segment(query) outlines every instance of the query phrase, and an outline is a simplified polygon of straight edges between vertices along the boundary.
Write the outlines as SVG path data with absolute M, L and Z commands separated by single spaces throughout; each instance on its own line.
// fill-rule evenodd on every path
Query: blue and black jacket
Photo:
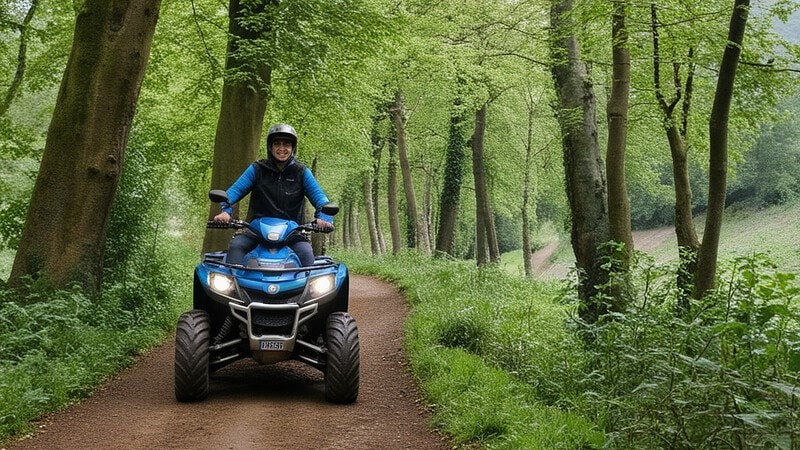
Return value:
M 333 217 L 320 212 L 320 208 L 329 201 L 308 167 L 296 160 L 293 154 L 281 170 L 270 157 L 253 162 L 242 174 L 227 191 L 229 202 L 221 204 L 222 210 L 231 214 L 232 206 L 249 193 L 251 194 L 247 216 L 247 222 L 262 217 L 271 217 L 290 220 L 300 223 L 304 223 L 304 197 L 308 199 L 316 209 L 314 216 L 333 224 Z

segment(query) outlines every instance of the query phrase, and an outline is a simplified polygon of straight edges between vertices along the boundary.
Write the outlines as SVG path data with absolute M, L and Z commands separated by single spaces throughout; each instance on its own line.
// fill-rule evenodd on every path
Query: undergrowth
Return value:
M 87 397 L 103 380 L 129 365 L 145 350 L 161 343 L 174 326 L 176 318 L 190 300 L 189 285 L 180 271 L 194 255 L 178 244 L 171 248 L 167 244 L 162 257 L 130 268 L 130 272 L 105 286 L 101 294 L 94 298 L 88 298 L 78 288 L 56 292 L 31 292 L 26 297 L 10 290 L 0 289 L 0 441 L 29 431 L 33 420 Z
M 585 392 L 581 408 L 607 431 L 610 446 L 614 448 L 771 448 L 800 449 L 800 332 L 800 288 L 794 274 L 781 273 L 764 255 L 734 258 L 722 267 L 716 291 L 701 301 L 694 301 L 688 314 L 676 314 L 674 271 L 653 265 L 651 259 L 643 257 L 628 289 L 629 306 L 625 313 L 613 314 L 592 325 L 583 324 L 581 332 L 593 335 L 586 349 L 590 364 L 581 383 Z
M 412 311 L 406 323 L 406 350 L 414 376 L 419 379 L 427 402 L 432 406 L 434 425 L 452 436 L 455 444 L 468 446 L 477 443 L 487 448 L 540 449 L 575 448 L 599 448 L 605 440 L 598 427 L 559 401 L 573 394 L 576 387 L 565 381 L 576 378 L 571 372 L 582 365 L 580 343 L 564 326 L 570 307 L 557 301 L 561 288 L 560 283 L 539 283 L 508 275 L 498 268 L 479 270 L 472 263 L 428 259 L 409 251 L 400 255 L 375 257 L 358 254 L 341 254 L 352 271 L 389 280 L 401 289 L 412 305 Z
M 406 324 L 406 347 L 412 370 L 434 412 L 434 425 L 450 434 L 458 446 L 478 445 L 488 448 L 609 448 L 618 449 L 641 448 L 800 448 L 800 391 L 798 375 L 800 368 L 800 289 L 794 275 L 781 273 L 763 255 L 736 258 L 722 267 L 716 293 L 691 305 L 691 314 L 676 313 L 675 268 L 642 256 L 622 292 L 629 296 L 627 312 L 610 315 L 591 325 L 579 322 L 571 298 L 575 289 L 562 283 L 529 281 L 492 267 L 480 270 L 470 263 L 428 259 L 409 252 L 394 256 L 341 255 L 354 272 L 381 277 L 399 286 L 413 307 Z

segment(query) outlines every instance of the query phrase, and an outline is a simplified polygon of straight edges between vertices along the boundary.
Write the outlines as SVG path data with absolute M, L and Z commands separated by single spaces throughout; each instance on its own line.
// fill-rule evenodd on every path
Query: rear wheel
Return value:
M 325 395 L 327 400 L 334 403 L 352 403 L 357 399 L 359 387 L 360 352 L 358 331 L 355 319 L 347 312 L 334 312 L 328 316 L 325 335 L 326 335 L 327 359 L 325 374 Z
M 178 401 L 185 402 L 203 401 L 209 394 L 209 355 L 210 333 L 210 319 L 207 312 L 195 309 L 181 315 L 178 321 L 175 342 L 175 396 Z

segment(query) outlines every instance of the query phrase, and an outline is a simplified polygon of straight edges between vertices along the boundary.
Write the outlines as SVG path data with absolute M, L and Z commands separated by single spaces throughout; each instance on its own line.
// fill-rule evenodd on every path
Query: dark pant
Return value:
M 246 233 L 242 233 L 234 236 L 230 243 L 226 261 L 230 264 L 242 264 L 245 255 L 252 250 L 258 245 L 258 241 Z M 311 243 L 305 240 L 300 240 L 290 245 L 291 249 L 296 253 L 300 260 L 301 266 L 312 266 L 315 260 Z

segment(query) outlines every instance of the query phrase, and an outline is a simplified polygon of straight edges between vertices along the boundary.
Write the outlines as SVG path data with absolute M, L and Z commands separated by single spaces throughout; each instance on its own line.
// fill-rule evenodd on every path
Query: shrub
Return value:
M 797 448 L 800 441 L 797 431 L 800 415 L 800 393 L 798 372 L 800 357 L 800 319 L 798 308 L 800 293 L 794 275 L 776 272 L 773 265 L 761 256 L 736 259 L 723 270 L 715 293 L 691 306 L 693 313 L 684 320 L 675 317 L 673 297 L 643 295 L 642 285 L 659 286 L 655 292 L 671 292 L 671 276 L 667 281 L 658 277 L 641 284 L 626 313 L 609 316 L 587 327 L 594 339 L 588 349 L 590 358 L 584 372 L 584 414 L 601 419 L 614 448 L 681 448 L 760 447 Z M 640 273 L 634 280 L 648 279 Z

